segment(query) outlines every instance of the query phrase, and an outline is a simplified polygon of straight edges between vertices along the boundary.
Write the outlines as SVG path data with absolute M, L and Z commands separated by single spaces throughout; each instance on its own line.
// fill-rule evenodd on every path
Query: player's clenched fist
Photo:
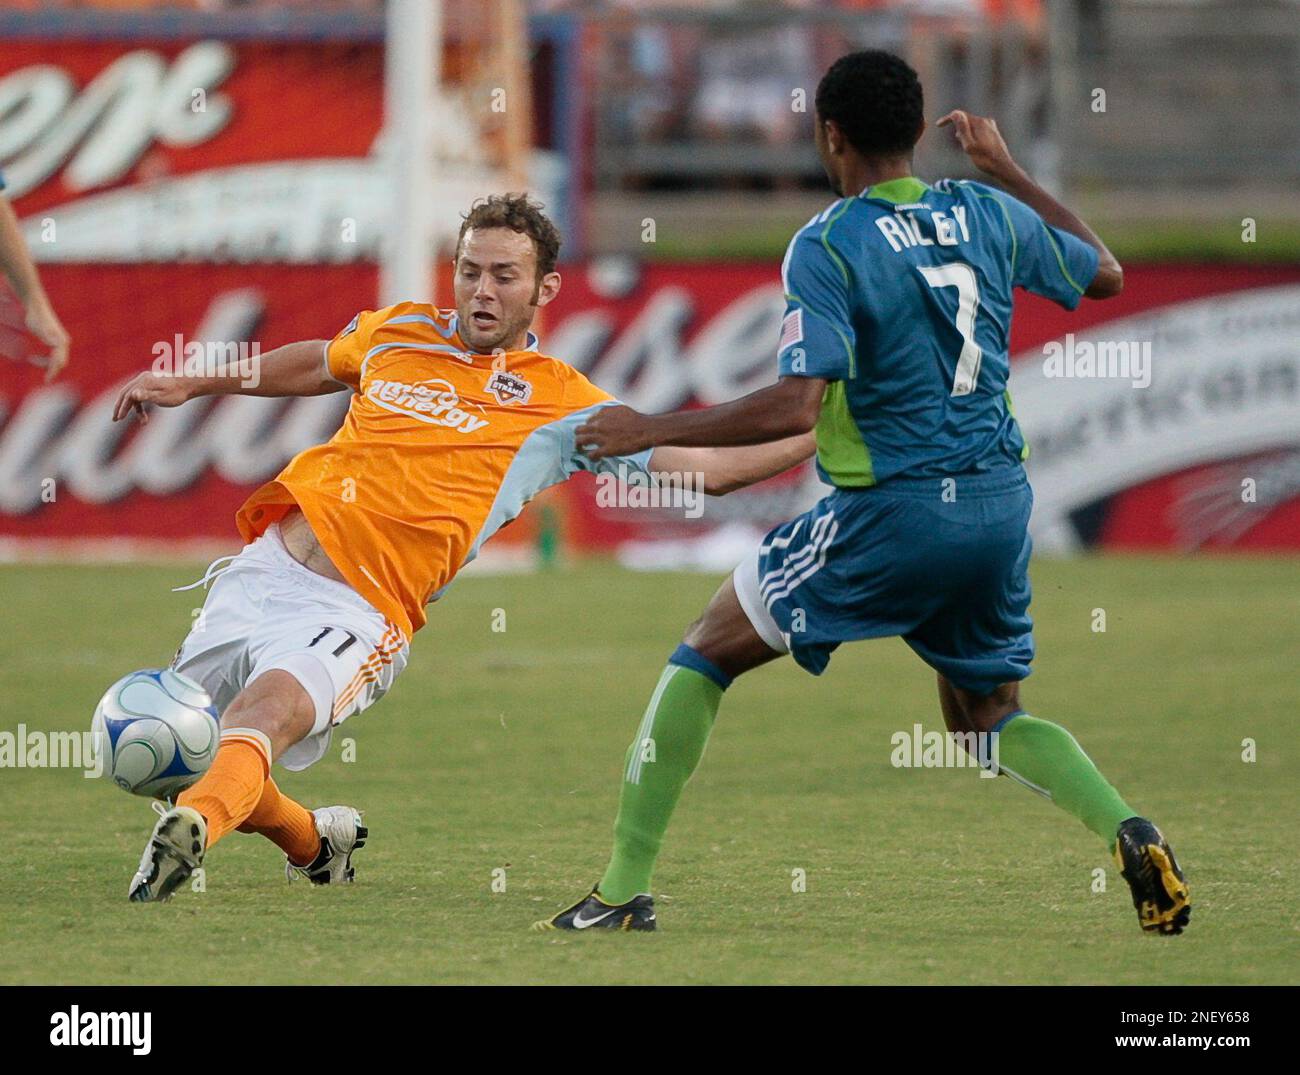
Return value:
M 995 121 L 991 118 L 975 115 L 959 109 L 951 112 L 938 121 L 938 127 L 951 126 L 960 146 L 979 170 L 995 178 L 1003 179 L 1017 171 L 1019 166 L 1015 163 Z
M 576 430 L 575 440 L 580 451 L 593 461 L 613 456 L 632 455 L 652 446 L 647 417 L 627 406 L 607 406 L 599 409 Z
M 131 379 L 123 388 L 116 402 L 113 413 L 113 421 L 119 421 L 134 412 L 142 422 L 147 421 L 145 403 L 166 407 L 177 406 L 191 398 L 190 383 L 188 378 L 144 372 Z

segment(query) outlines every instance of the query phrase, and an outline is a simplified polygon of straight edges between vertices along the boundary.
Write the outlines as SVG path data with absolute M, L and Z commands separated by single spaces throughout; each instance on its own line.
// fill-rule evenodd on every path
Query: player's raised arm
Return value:
M 324 357 L 325 340 L 293 342 L 252 359 L 236 360 L 209 373 L 193 376 L 151 371 L 138 374 L 123 387 L 114 408 L 113 421 L 121 420 L 133 412 L 146 422 L 145 404 L 174 407 L 199 396 L 236 394 L 258 396 L 315 396 L 344 390 L 348 385 L 331 376 Z
M 649 469 L 654 474 L 670 473 L 674 474 L 697 473 L 703 476 L 703 491 L 709 495 L 719 496 L 773 477 L 809 459 L 817 449 L 814 435 L 809 432 L 776 441 L 754 446 L 711 448 L 665 446 L 656 448 L 650 458 Z
M 1100 238 L 1076 215 L 1035 182 L 1013 158 L 993 119 L 955 109 L 937 122 L 939 127 L 950 126 L 960 146 L 979 170 L 1002 185 L 1007 191 L 1038 213 L 1047 224 L 1077 237 L 1097 251 L 1098 265 L 1094 278 L 1083 292 L 1088 298 L 1103 299 L 1119 294 L 1123 286 L 1123 268 Z

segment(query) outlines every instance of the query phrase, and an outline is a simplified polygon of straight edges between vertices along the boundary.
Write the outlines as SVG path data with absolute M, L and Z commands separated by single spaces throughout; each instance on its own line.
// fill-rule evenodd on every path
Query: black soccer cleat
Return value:
M 577 903 L 549 919 L 534 922 L 532 929 L 536 931 L 559 930 L 579 931 L 593 928 L 625 931 L 653 931 L 657 928 L 653 899 L 649 894 L 638 895 L 628 902 L 618 905 L 612 905 L 602 901 L 594 888 L 591 893 Z
M 1115 856 L 1124 878 L 1129 884 L 1141 927 L 1144 931 L 1170 935 L 1180 934 L 1189 924 L 1191 909 L 1188 885 L 1172 851 L 1157 827 L 1145 818 L 1135 817 L 1122 822 L 1118 829 Z

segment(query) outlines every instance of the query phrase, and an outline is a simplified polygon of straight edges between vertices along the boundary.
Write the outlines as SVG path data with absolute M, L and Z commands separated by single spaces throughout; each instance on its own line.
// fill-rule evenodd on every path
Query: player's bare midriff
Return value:
M 279 523 L 281 536 L 289 553 L 293 558 L 313 572 L 346 584 L 346 580 L 324 551 L 311 528 L 308 521 L 299 509 L 292 507 Z

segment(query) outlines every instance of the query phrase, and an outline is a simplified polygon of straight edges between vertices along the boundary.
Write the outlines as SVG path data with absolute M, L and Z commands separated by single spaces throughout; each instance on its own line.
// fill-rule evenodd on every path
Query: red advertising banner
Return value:
M 382 115 L 382 48 L 375 44 L 220 42 L 51 42 L 10 40 L 0 55 L 0 78 L 7 108 L 3 161 L 10 193 L 24 216 L 94 193 L 134 187 L 146 192 L 171 179 L 266 162 L 368 157 L 378 134 Z
M 233 538 L 231 515 L 251 487 L 271 476 L 295 452 L 330 435 L 341 417 L 345 396 L 279 401 L 226 396 L 156 413 L 148 426 L 109 423 L 108 413 L 119 383 L 150 364 L 155 347 L 175 339 L 252 341 L 264 351 L 291 340 L 328 337 L 374 299 L 375 272 L 364 266 L 88 265 L 47 268 L 48 289 L 76 343 L 73 362 L 61 380 L 46 386 L 36 368 L 6 364 L 0 391 L 0 534 L 12 538 Z M 1202 345 L 1194 339 L 1163 340 L 1160 321 L 1188 334 L 1207 316 L 1221 320 L 1235 345 L 1211 355 L 1224 420 L 1212 439 L 1187 415 L 1203 390 L 1194 385 L 1167 407 L 1169 470 L 1146 475 L 1139 459 L 1104 460 L 1112 436 L 1052 459 L 1051 472 L 1033 473 L 1057 433 L 1050 423 L 1086 404 L 1075 379 L 1049 380 L 1042 403 L 1012 380 L 1017 412 L 1034 452 L 1030 461 L 1042 512 L 1061 470 L 1087 473 L 1101 467 L 1116 485 L 1070 505 L 1059 522 L 1075 526 L 1077 542 L 1138 547 L 1300 548 L 1300 483 L 1295 480 L 1300 442 L 1300 364 L 1294 328 L 1300 301 L 1300 270 L 1236 268 L 1132 268 L 1125 294 L 1111 304 L 1088 303 L 1074 316 L 1027 296 L 1018 308 L 1013 339 L 1017 375 L 1044 366 L 1043 345 L 1067 336 L 1115 335 L 1115 327 L 1143 317 L 1142 333 L 1157 340 L 1151 386 L 1124 389 L 1126 397 L 1156 402 L 1181 378 L 1179 345 L 1189 354 Z M 649 410 L 723 401 L 770 380 L 782 306 L 776 267 L 761 264 L 659 265 L 596 262 L 564 268 L 564 290 L 547 312 L 542 348 L 576 365 L 628 403 Z M 571 536 L 577 543 L 606 546 L 648 533 L 677 537 L 729 520 L 764 526 L 797 509 L 808 490 L 778 485 L 712 503 L 702 519 L 599 508 L 588 483 L 569 503 Z M 1255 500 L 1243 504 L 1237 471 L 1256 480 Z M 1215 511 L 1213 490 L 1227 481 L 1231 497 Z

